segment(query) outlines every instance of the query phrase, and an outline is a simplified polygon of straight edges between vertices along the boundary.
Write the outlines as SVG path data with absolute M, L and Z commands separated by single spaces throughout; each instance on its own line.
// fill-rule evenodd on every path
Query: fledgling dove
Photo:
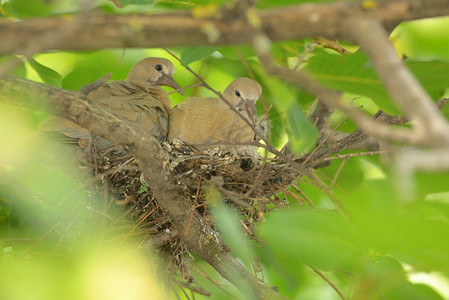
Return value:
M 82 87 L 82 91 L 86 96 L 118 116 L 123 118 L 133 123 L 137 123 L 150 134 L 161 140 L 165 138 L 168 132 L 168 125 L 171 106 L 171 102 L 166 93 L 160 86 L 164 85 L 172 87 L 183 95 L 183 90 L 172 77 L 175 72 L 174 65 L 168 60 L 164 58 L 150 57 L 138 62 L 129 72 L 126 80 L 106 82 L 110 76 L 109 74 L 95 82 Z M 73 138 L 79 144 L 90 138 L 89 132 L 82 127 L 66 119 L 58 117 L 52 117 L 45 121 L 41 128 L 45 131 L 56 132 L 61 133 L 69 138 Z M 112 145 L 107 141 L 99 139 L 97 147 L 102 148 Z
M 257 156 L 256 147 L 241 144 L 253 142 L 255 134 L 253 130 L 242 118 L 247 119 L 251 124 L 256 125 L 257 119 L 257 114 L 255 103 L 261 95 L 262 89 L 260 85 L 255 81 L 245 77 L 241 77 L 231 82 L 222 95 L 238 112 L 241 116 L 231 109 L 228 104 L 221 99 L 211 98 L 191 97 L 187 99 L 173 108 L 170 118 L 170 127 L 168 138 L 170 140 L 177 138 L 190 145 L 198 147 L 200 149 L 211 149 L 217 147 L 223 150 L 228 150 L 242 154 L 248 154 L 252 156 Z

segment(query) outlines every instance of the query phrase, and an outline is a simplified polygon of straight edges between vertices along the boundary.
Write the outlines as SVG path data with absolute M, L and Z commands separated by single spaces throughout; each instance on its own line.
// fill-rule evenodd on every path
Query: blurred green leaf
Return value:
M 449 192 L 449 188 L 448 184 L 449 180 L 449 173 L 445 172 L 432 173 L 428 172 L 417 172 L 414 177 L 414 184 L 416 184 L 416 189 L 417 193 L 416 198 L 423 198 L 427 195 L 433 193 Z
M 334 0 L 262 0 L 257 2 L 257 7 L 262 8 L 271 8 L 275 7 L 292 5 L 310 2 L 317 2 L 321 3 L 326 2 L 330 2 Z
M 28 61 L 30 65 L 38 74 L 43 81 L 43 82 L 56 87 L 61 87 L 62 85 L 62 78 L 60 74 L 53 70 L 39 63 L 35 60 L 33 58 L 29 58 Z
M 219 192 L 214 188 L 212 187 L 208 189 L 208 196 L 209 206 L 222 237 L 226 244 L 229 245 L 232 250 L 233 254 L 242 259 L 246 266 L 251 266 L 251 255 L 247 244 L 243 242 L 246 239 L 240 221 L 237 217 L 238 213 L 223 203 L 223 200 Z
M 327 181 L 331 182 L 336 178 L 335 184 L 337 185 L 337 189 L 342 189 L 346 192 L 352 191 L 358 187 L 364 181 L 363 172 L 361 166 L 359 162 L 360 158 L 352 158 L 346 161 L 342 160 L 333 160 L 330 166 L 323 169 L 323 173 L 327 176 Z M 341 167 L 342 163 L 344 165 Z
M 449 253 L 449 243 L 443 242 L 449 234 L 449 208 L 447 204 L 436 204 L 429 201 L 419 201 L 415 203 L 405 204 L 397 195 L 390 179 L 365 182 L 358 190 L 345 196 L 344 202 L 350 209 L 354 226 L 360 233 L 368 247 L 375 249 L 381 253 L 392 255 L 401 261 L 408 263 L 418 270 L 438 270 L 449 273 L 449 263 L 446 258 L 446 254 Z
M 239 45 L 237 46 L 224 46 L 220 48 L 219 52 L 226 58 L 240 61 L 241 57 L 245 58 L 256 57 L 253 46 L 243 45 Z
M 267 217 L 266 222 L 261 225 L 260 231 L 262 238 L 269 242 L 276 254 L 277 258 L 285 264 L 292 264 L 305 263 L 321 269 L 329 269 L 337 267 L 349 262 L 359 256 L 363 253 L 363 248 L 357 235 L 351 225 L 340 216 L 331 212 L 323 212 L 307 210 L 302 208 L 290 208 L 290 210 L 284 210 L 276 212 Z
M 303 113 L 296 103 L 294 103 L 288 112 L 286 123 L 287 127 L 286 129 L 289 136 L 289 140 L 291 149 L 294 153 L 303 153 L 307 151 L 312 147 L 313 147 L 317 140 L 319 135 L 318 131 L 314 125 L 311 122 Z
M 33 1 L 25 0 L 11 0 L 6 3 L 5 2 L 3 7 L 8 11 L 13 14 L 17 17 L 22 18 L 36 17 L 49 15 L 51 11 L 50 6 L 43 0 L 31 0 Z
M 393 287 L 385 293 L 385 298 L 383 299 L 390 300 L 403 299 L 426 300 L 443 300 L 443 297 L 440 295 L 433 289 L 430 286 L 422 284 L 413 284 L 409 282 L 403 282 L 398 285 Z
M 209 56 L 219 49 L 219 47 L 215 46 L 200 46 L 198 47 L 193 47 L 185 48 L 181 53 L 181 62 L 183 66 L 187 66 L 188 65 L 192 62 L 200 60 L 205 58 Z
M 12 63 L 13 64 L 17 66 L 12 70 L 9 72 L 17 76 L 24 77 L 26 76 L 26 70 L 25 66 L 24 61 L 18 58 L 17 56 L 13 55 L 4 55 L 0 56 L 0 65 Z
M 116 2 L 118 2 L 125 6 L 126 5 L 131 5 L 129 4 L 138 5 L 142 5 L 151 4 L 155 2 L 154 0 L 119 0 Z
M 409 68 L 430 95 L 434 100 L 438 100 L 442 95 L 444 90 L 449 87 L 449 77 L 445 76 L 441 76 L 441 74 L 449 74 L 449 63 L 441 61 L 434 60 L 430 61 L 418 61 L 410 59 L 406 59 L 406 63 Z
M 442 17 L 438 18 L 434 18 L 424 19 L 406 22 L 402 22 L 393 32 L 391 36 L 397 50 L 402 55 L 416 59 L 438 59 L 448 61 L 449 59 L 449 37 L 447 34 L 447 29 L 449 26 L 449 17 Z

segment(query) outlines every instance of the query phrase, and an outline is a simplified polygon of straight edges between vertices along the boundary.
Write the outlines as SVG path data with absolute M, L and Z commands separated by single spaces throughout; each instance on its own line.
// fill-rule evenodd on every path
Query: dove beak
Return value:
M 256 124 L 257 120 L 257 110 L 255 105 L 251 102 L 244 99 L 240 104 L 241 105 L 243 110 L 246 112 L 249 119 L 252 123 L 252 124 Z
M 182 87 L 169 75 L 163 74 L 158 81 L 158 85 L 164 86 L 168 86 L 173 88 L 174 89 L 182 95 L 184 95 L 184 91 Z

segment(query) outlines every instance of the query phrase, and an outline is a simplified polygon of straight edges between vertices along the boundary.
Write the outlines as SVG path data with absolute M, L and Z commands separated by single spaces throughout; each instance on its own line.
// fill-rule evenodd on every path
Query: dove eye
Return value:
M 156 64 L 155 67 L 156 70 L 160 72 L 161 70 L 162 72 L 162 68 L 163 69 L 161 64 Z
M 242 96 L 241 95 L 241 93 L 237 90 L 235 90 L 235 95 L 238 97 Z

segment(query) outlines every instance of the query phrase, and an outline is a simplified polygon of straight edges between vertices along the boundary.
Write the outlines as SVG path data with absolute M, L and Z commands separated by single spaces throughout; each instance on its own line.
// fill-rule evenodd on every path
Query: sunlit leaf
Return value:
M 408 57 L 419 59 L 438 59 L 448 61 L 449 59 L 449 37 L 446 33 L 449 23 L 449 18 L 447 17 L 424 19 L 406 22 L 401 23 L 392 33 L 391 38 L 398 52 Z
M 35 60 L 29 57 L 28 61 L 31 66 L 38 74 L 43 81 L 44 82 L 50 85 L 57 87 L 61 87 L 62 85 L 62 78 L 60 74 L 53 70 L 39 63 Z

